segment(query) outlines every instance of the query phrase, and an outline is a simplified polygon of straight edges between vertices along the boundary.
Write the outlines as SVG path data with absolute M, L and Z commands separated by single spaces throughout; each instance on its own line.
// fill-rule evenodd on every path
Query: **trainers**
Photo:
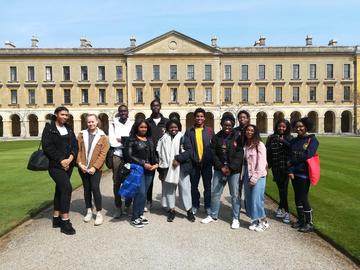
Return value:
M 70 220 L 62 220 L 61 223 L 61 232 L 67 235 L 74 235 L 76 232 L 74 228 L 73 228 L 71 223 Z
M 92 210 L 93 209 L 89 208 L 88 207 L 86 215 L 84 216 L 83 221 L 87 223 L 91 221 L 93 213 L 92 214 Z
M 192 210 L 191 210 L 194 215 L 196 215 L 198 208 L 194 207 L 192 207 Z
M 233 219 L 231 227 L 233 229 L 238 229 L 240 227 L 240 223 L 238 219 Z
M 187 219 L 191 222 L 195 222 L 195 217 L 192 211 L 190 210 L 188 210 L 187 213 Z
M 314 228 L 312 224 L 308 223 L 304 225 L 305 226 L 300 227 L 298 231 L 305 233 L 313 232 L 314 230 Z
M 58 217 L 53 217 L 52 223 L 52 227 L 54 228 L 58 228 L 61 227 L 61 219 L 58 215 Z
M 270 228 L 270 225 L 267 220 L 264 220 L 261 222 L 264 229 L 265 230 Z
M 290 215 L 287 211 L 284 216 L 283 221 L 284 223 L 289 224 L 290 222 Z
M 144 216 L 140 216 L 140 219 L 144 225 L 148 225 L 149 223 L 149 222 Z
M 279 218 L 284 218 L 285 214 L 285 213 L 282 209 L 278 209 L 276 213 L 276 217 Z
M 148 212 L 148 209 L 145 205 L 144 210 L 144 212 Z
M 119 219 L 121 217 L 122 213 L 122 212 L 121 208 L 116 208 L 114 213 L 113 216 L 114 219 Z
M 145 227 L 144 226 L 144 225 L 140 218 L 133 220 L 131 223 L 134 227 L 139 228 Z
M 265 225 L 264 226 L 263 222 L 258 222 L 254 229 L 254 231 L 258 232 L 262 232 L 266 230 Z
M 259 222 L 256 220 L 254 222 L 253 220 L 249 227 L 249 230 L 254 231 Z
M 217 219 L 210 217 L 212 216 L 207 216 L 206 218 L 201 220 L 202 225 L 203 224 L 207 224 L 213 222 L 217 222 Z
M 97 226 L 101 225 L 103 222 L 103 217 L 101 213 L 102 212 L 97 212 L 95 221 L 94 225 Z
M 175 210 L 170 210 L 168 213 L 167 222 L 173 222 L 173 221 L 175 218 Z

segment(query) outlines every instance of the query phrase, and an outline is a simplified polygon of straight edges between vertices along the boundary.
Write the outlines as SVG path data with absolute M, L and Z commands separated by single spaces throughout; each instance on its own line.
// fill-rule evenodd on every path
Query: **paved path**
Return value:
M 266 206 L 271 226 L 270 230 L 260 233 L 252 232 L 247 229 L 249 222 L 245 214 L 241 213 L 241 228 L 237 230 L 230 230 L 230 213 L 229 194 L 227 188 L 224 193 L 220 221 L 216 223 L 204 225 L 198 221 L 206 215 L 200 213 L 196 223 L 192 224 L 185 219 L 184 212 L 180 212 L 173 223 L 166 223 L 166 217 L 160 207 L 159 201 L 160 183 L 156 180 L 155 187 L 156 201 L 151 213 L 147 214 L 150 224 L 141 229 L 136 229 L 129 224 L 128 218 L 124 217 L 119 220 L 113 220 L 111 216 L 113 211 L 113 202 L 111 194 L 111 174 L 107 174 L 103 177 L 102 184 L 105 217 L 104 225 L 96 227 L 92 224 L 87 224 L 82 221 L 84 206 L 81 188 L 74 192 L 73 197 L 71 218 L 78 233 L 74 236 L 67 236 L 60 233 L 58 229 L 51 228 L 51 209 L 46 210 L 33 219 L 22 225 L 0 240 L 0 269 L 7 269 L 11 270 L 20 269 L 105 269 L 328 269 L 358 269 L 352 262 L 324 241 L 314 234 L 301 234 L 284 224 L 273 219 L 275 206 L 272 202 L 267 201 Z

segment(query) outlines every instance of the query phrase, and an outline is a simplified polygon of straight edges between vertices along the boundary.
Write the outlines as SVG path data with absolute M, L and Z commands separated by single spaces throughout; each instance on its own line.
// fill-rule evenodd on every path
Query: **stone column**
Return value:
M 24 138 L 28 138 L 30 136 L 29 131 L 29 120 L 27 119 L 25 120 L 20 120 L 20 131 L 21 129 L 20 137 Z
M 267 120 L 267 134 L 268 134 L 272 133 L 273 129 L 273 122 L 274 118 L 272 117 L 268 117 Z
M 81 120 L 79 119 L 74 119 L 74 131 L 75 135 L 79 134 L 81 130 Z
M 250 123 L 256 125 L 256 119 L 258 118 L 254 117 L 250 117 Z
M 4 120 L 3 118 L 3 137 L 6 138 L 11 138 L 12 136 L 12 131 L 11 120 Z
M 341 116 L 339 117 L 335 117 L 335 133 L 337 134 L 341 134 Z
M 324 134 L 324 116 L 318 116 L 318 134 Z
M 39 137 L 43 136 L 42 135 L 42 133 L 46 123 L 46 120 L 38 120 Z

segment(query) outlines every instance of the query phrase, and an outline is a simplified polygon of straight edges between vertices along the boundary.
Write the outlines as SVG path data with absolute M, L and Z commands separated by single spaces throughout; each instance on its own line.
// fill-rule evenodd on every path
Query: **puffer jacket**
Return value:
M 247 161 L 248 170 L 248 174 L 251 182 L 256 183 L 258 179 L 267 175 L 267 167 L 266 152 L 266 148 L 264 144 L 260 140 L 259 144 L 253 144 L 249 146 L 245 145 L 245 157 Z

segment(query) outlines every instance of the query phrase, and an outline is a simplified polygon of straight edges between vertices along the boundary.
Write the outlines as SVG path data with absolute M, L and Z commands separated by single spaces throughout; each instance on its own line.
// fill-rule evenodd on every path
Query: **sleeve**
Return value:
M 44 152 L 49 158 L 50 159 L 55 161 L 59 163 L 66 158 L 64 154 L 57 150 L 51 136 L 49 128 L 49 125 L 46 125 L 42 134 L 42 148 Z
M 267 165 L 266 158 L 266 149 L 265 145 L 261 142 L 258 144 L 257 155 L 257 161 L 258 163 L 256 168 L 255 166 L 255 170 L 254 173 L 251 177 L 251 181 L 254 182 L 255 182 L 262 176 L 264 176 L 260 174 L 265 170 L 266 170 L 266 163 Z
M 155 148 L 155 145 L 153 141 L 151 139 L 150 142 L 152 151 L 151 149 L 152 153 L 153 159 L 153 163 L 155 164 L 159 164 L 159 156 Z
M 243 161 L 244 154 L 243 147 L 240 145 L 238 145 L 234 154 L 232 161 L 229 165 L 230 169 L 234 171 L 239 169 L 240 166 L 241 168 Z
M 143 166 L 146 162 L 144 161 L 146 160 L 140 159 L 134 156 L 134 150 L 133 152 L 135 145 L 136 141 L 133 139 L 129 139 L 128 143 L 127 152 L 128 158 L 130 162 L 131 163 L 135 163 Z
M 180 163 L 184 163 L 191 159 L 192 148 L 189 140 L 188 137 L 183 136 L 182 139 L 183 142 L 182 143 L 184 150 L 184 152 L 180 153 L 181 154 L 175 156 L 174 159 Z
M 213 164 L 215 169 L 220 170 L 223 166 L 223 164 L 218 156 L 217 157 L 216 149 L 218 141 L 216 136 L 212 138 L 210 145 L 210 147 L 212 155 Z
M 71 131 L 71 151 L 70 155 L 72 154 L 74 158 L 74 163 L 77 159 L 78 153 L 78 143 L 75 135 L 73 131 Z
M 102 167 L 105 161 L 107 153 L 109 149 L 109 144 L 108 137 L 104 136 L 103 135 L 102 142 L 102 147 L 101 147 L 99 155 L 95 162 L 93 166 L 94 167 L 98 170 Z
M 78 154 L 76 160 L 76 164 L 82 163 L 81 162 L 81 155 L 83 152 L 83 142 L 82 135 L 83 134 L 79 133 L 78 138 Z
M 121 145 L 117 140 L 116 138 L 115 129 L 114 123 L 112 123 L 109 127 L 109 142 L 111 147 L 120 147 Z
M 272 166 L 271 159 L 272 161 L 271 152 L 271 147 L 270 149 L 271 143 L 271 136 L 268 136 L 267 140 L 266 141 L 266 148 L 267 152 L 266 150 L 267 156 L 266 154 L 268 164 L 270 169 Z

